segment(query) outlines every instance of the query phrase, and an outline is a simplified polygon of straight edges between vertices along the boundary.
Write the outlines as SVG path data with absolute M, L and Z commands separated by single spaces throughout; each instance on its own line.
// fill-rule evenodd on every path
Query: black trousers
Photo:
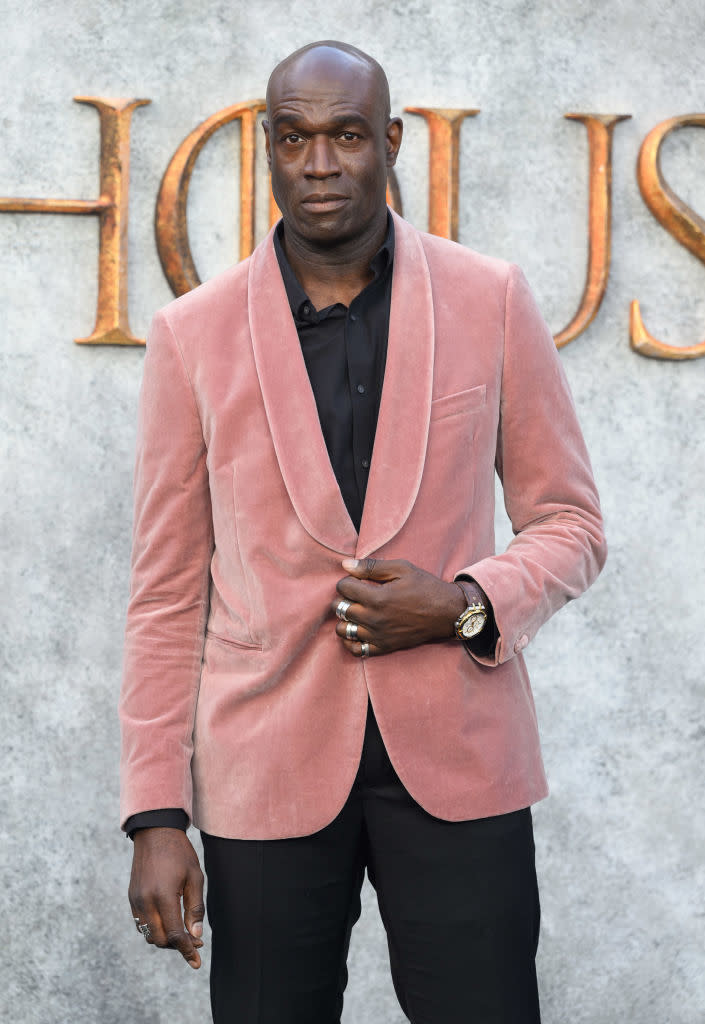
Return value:
M 374 887 L 387 936 L 393 984 L 401 1007 L 412 1024 L 540 1024 L 535 964 L 539 927 L 539 906 L 530 808 L 493 818 L 451 823 L 430 816 L 408 795 L 389 761 L 374 716 L 369 712 L 360 768 L 345 807 L 330 825 L 309 837 L 267 841 L 228 840 L 203 834 L 208 891 L 207 908 L 212 931 L 211 1002 L 215 1024 L 338 1024 L 347 977 L 346 962 L 351 930 L 360 913 L 360 894 L 365 868 Z

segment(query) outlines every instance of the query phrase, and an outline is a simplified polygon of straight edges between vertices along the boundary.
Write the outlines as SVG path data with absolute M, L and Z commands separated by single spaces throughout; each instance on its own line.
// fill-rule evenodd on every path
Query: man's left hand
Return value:
M 457 584 L 446 582 L 405 560 L 380 560 L 370 558 L 361 560 L 347 559 L 341 563 L 349 574 L 337 583 L 339 598 L 332 604 L 335 611 L 341 599 L 350 602 L 345 621 L 338 621 L 336 631 L 346 649 L 355 656 L 383 654 L 437 640 L 451 638 L 454 634 L 454 623 L 468 604 Z M 349 622 L 357 625 L 357 631 L 348 629 Z M 357 632 L 353 639 L 347 635 Z M 362 643 L 369 645 L 363 650 Z

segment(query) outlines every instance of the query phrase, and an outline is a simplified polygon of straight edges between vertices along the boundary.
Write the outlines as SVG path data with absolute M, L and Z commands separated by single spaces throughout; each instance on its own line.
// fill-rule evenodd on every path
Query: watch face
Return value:
M 478 612 L 469 616 L 462 624 L 460 631 L 462 635 L 465 639 L 469 639 L 475 636 L 481 631 L 485 624 L 487 615 L 483 612 Z

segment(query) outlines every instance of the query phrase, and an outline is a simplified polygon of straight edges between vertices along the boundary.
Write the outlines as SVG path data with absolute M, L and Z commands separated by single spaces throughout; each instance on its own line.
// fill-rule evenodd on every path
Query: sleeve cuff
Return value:
M 124 825 L 124 830 L 130 839 L 134 839 L 135 833 L 142 829 L 154 827 L 165 827 L 176 828 L 186 831 L 189 826 L 189 819 L 187 814 L 182 808 L 168 808 L 152 810 L 135 814 L 128 818 Z

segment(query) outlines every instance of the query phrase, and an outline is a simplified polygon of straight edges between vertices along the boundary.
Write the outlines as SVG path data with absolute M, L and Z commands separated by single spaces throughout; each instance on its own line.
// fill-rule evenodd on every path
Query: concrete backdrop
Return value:
M 604 504 L 612 557 L 593 591 L 547 625 L 528 651 L 553 796 L 535 810 L 544 924 L 539 957 L 545 1024 L 700 1024 L 705 1016 L 704 787 L 703 667 L 705 432 L 702 425 L 705 360 L 681 364 L 645 360 L 628 348 L 628 305 L 637 296 L 651 332 L 674 344 L 694 343 L 705 334 L 704 269 L 649 216 L 633 176 L 639 144 L 648 130 L 665 117 L 705 109 L 702 57 L 705 8 L 690 1 L 483 0 L 257 3 L 64 0 L 0 1 L 0 195 L 94 197 L 98 190 L 98 119 L 94 110 L 71 103 L 74 94 L 149 96 L 153 105 L 135 112 L 132 135 L 129 284 L 131 326 L 144 336 L 152 312 L 171 297 L 156 256 L 151 220 L 160 177 L 177 144 L 202 119 L 226 105 L 263 95 L 268 71 L 287 52 L 313 38 L 342 37 L 372 52 L 389 72 L 394 111 L 413 104 L 483 109 L 462 131 L 460 242 L 522 264 L 555 332 L 566 324 L 581 297 L 586 256 L 587 149 L 584 128 L 561 118 L 568 111 L 632 114 L 615 134 L 613 259 L 610 284 L 598 319 L 561 354 L 579 406 Z M 1 807 L 4 947 L 0 969 L 0 1015 L 19 1024 L 135 1024 L 208 1019 L 207 971 L 192 973 L 175 955 L 148 950 L 133 929 L 125 893 L 132 847 L 117 831 L 117 699 L 128 569 L 134 415 L 143 351 L 74 346 L 93 327 L 97 274 L 97 218 L 2 214 L 0 218 L 0 333 L 2 340 L 2 766 Z M 233 261 L 237 235 L 237 127 L 216 135 L 198 160 L 188 214 L 195 260 L 204 279 Z M 363 916 L 354 933 L 345 1022 L 401 1023 L 388 976 L 384 940 L 369 890 Z M 701 212 L 705 211 L 705 132 L 687 128 L 664 146 L 664 173 L 676 191 Z M 422 120 L 410 116 L 398 171 L 408 219 L 425 229 L 427 136 Z

